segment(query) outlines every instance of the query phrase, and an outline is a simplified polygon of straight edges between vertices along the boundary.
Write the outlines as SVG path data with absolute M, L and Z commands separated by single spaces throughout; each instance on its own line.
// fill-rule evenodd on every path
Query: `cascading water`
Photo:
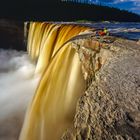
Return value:
M 36 64 L 35 75 L 39 73 L 42 77 L 39 84 L 33 99 L 31 105 L 28 109 L 25 120 L 20 137 L 20 140 L 59 140 L 65 130 L 71 127 L 72 122 L 73 122 L 76 105 L 78 99 L 85 89 L 85 82 L 82 74 L 81 65 L 78 54 L 74 48 L 72 48 L 71 43 L 65 43 L 69 40 L 75 36 L 83 32 L 88 32 L 90 29 L 87 27 L 82 27 L 75 25 L 64 25 L 49 23 L 31 22 L 30 25 L 28 39 L 28 52 L 31 58 Z
M 69 139 L 99 139 L 122 138 L 139 139 L 139 132 L 137 128 L 139 127 L 139 116 L 138 101 L 139 90 L 135 90 L 139 87 L 138 79 L 134 79 L 139 77 L 139 42 L 132 41 L 112 36 L 96 36 L 98 31 L 75 25 L 65 25 L 50 23 L 31 22 L 30 24 L 26 24 L 25 33 L 28 33 L 28 52 L 30 59 L 25 52 L 9 51 L 0 50 L 0 104 L 0 139 L 9 140 L 13 139 L 28 140 L 48 140 Z M 21 128 L 25 111 L 26 113 L 24 124 L 20 133 Z M 86 90 L 85 95 L 81 94 Z M 29 105 L 27 112 L 26 109 L 29 103 Z M 119 72 L 120 78 L 117 76 Z M 132 90 L 129 91 L 130 86 Z

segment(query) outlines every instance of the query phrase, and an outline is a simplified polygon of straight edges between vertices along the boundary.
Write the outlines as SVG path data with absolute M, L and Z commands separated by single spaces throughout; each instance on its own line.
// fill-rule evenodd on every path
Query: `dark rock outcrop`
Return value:
M 7 49 L 25 50 L 24 39 L 24 23 L 19 21 L 5 20 L 0 20 L 0 48 Z

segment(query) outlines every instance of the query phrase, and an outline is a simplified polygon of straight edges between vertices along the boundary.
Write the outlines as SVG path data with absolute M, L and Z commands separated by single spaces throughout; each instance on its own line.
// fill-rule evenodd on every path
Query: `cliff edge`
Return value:
M 62 137 L 63 140 L 94 140 L 92 139 L 101 140 L 136 140 L 140 139 L 140 45 L 136 44 L 136 42 L 119 38 L 111 37 L 106 37 L 99 44 L 99 39 L 91 36 L 88 38 L 75 40 L 72 44 L 76 48 L 82 63 L 83 63 L 83 72 L 85 79 L 87 82 L 87 90 L 79 100 L 77 106 L 76 113 L 73 125 L 73 128 L 64 133 Z

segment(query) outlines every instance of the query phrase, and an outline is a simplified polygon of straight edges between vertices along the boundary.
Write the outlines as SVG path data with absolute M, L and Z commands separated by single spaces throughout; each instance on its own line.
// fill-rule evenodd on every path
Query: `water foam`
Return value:
M 8 123 L 10 121 L 6 122 L 4 121 L 6 120 L 10 120 L 13 116 L 21 114 L 24 116 L 26 109 L 33 96 L 35 92 L 36 87 L 39 80 L 39 76 L 34 77 L 35 65 L 30 62 L 28 57 L 26 53 L 24 52 L 18 52 L 14 50 L 0 50 L 0 124 L 2 124 L 2 122 Z M 5 137 L 2 135 L 8 135 L 7 132 L 9 128 L 5 128 L 6 125 L 8 126 L 12 124 L 4 124 L 5 125 L 0 125 L 0 139 Z M 2 133 L 2 131 L 5 131 L 5 132 Z M 17 128 L 12 128 L 15 129 Z

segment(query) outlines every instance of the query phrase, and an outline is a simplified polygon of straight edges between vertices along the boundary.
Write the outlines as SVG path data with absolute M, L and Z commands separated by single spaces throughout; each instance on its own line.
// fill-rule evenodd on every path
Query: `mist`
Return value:
M 40 76 L 34 76 L 35 66 L 30 60 L 26 52 L 20 52 L 13 50 L 0 50 L 0 139 L 3 140 L 17 140 L 21 129 L 25 114 L 26 110 L 30 103 L 35 92 L 39 79 Z

